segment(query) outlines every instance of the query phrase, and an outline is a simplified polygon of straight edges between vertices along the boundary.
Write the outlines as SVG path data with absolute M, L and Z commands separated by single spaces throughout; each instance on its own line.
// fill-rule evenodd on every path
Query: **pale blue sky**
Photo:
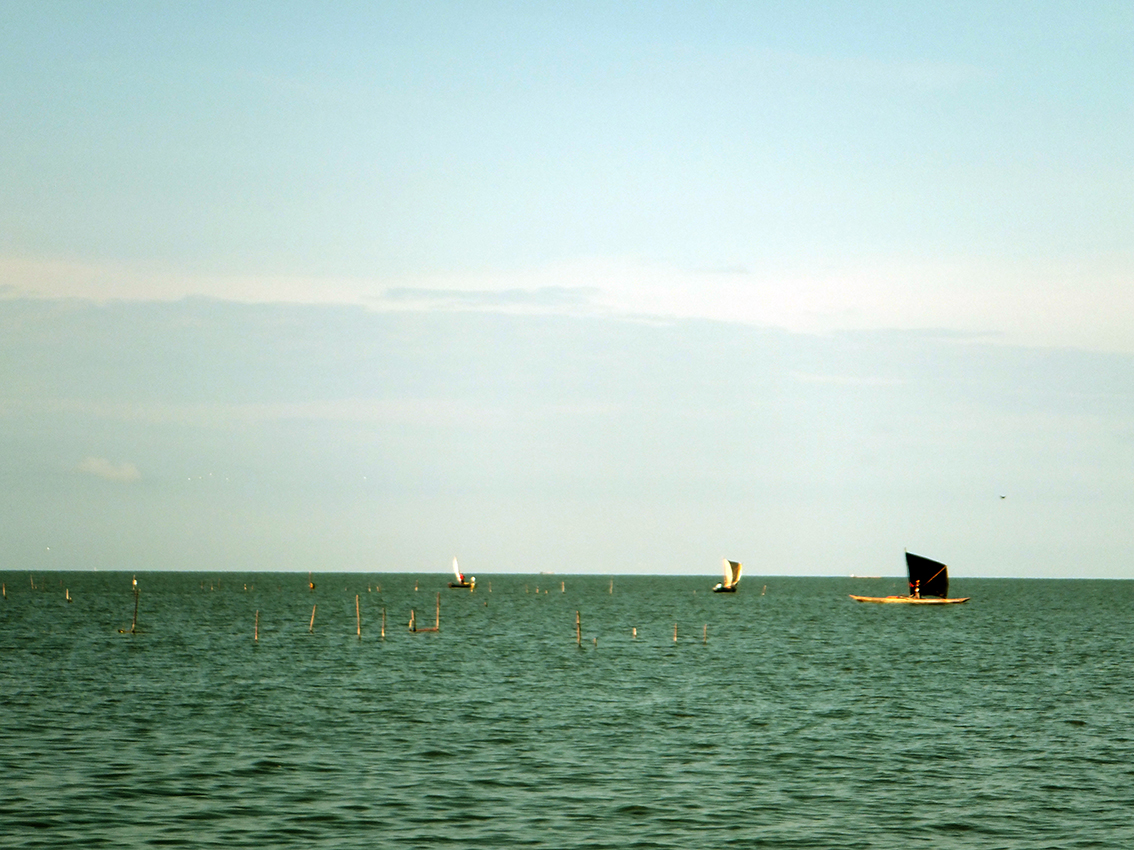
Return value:
M 897 573 L 903 547 L 951 562 L 957 575 L 1134 575 L 1130 477 L 1134 439 L 1134 5 L 1126 3 L 567 3 L 61 3 L 0 5 L 0 425 L 5 567 L 444 569 L 454 553 L 470 571 L 714 572 L 722 554 L 745 561 L 750 573 Z

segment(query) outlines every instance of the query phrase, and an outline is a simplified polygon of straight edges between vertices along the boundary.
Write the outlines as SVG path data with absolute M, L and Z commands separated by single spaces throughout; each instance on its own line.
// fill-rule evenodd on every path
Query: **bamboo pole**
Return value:
M 705 624 L 703 630 L 703 644 L 707 644 L 707 624 Z
M 309 627 L 309 633 L 313 633 L 313 626 L 317 604 L 313 604 Z
M 675 623 L 674 628 L 673 639 L 674 643 L 676 643 L 678 639 L 678 625 L 679 624 Z
M 255 615 L 254 640 L 258 643 L 258 615 L 259 613 L 257 609 Z
M 359 597 L 356 593 L 356 618 L 357 634 L 359 641 L 361 638 L 361 625 L 360 616 Z
M 383 606 L 382 610 L 381 633 L 381 637 L 384 641 L 385 638 L 386 618 L 386 610 Z
M 439 631 L 440 611 L 440 600 L 441 596 L 439 592 L 437 594 L 436 608 L 436 612 L 435 629 Z
M 576 614 L 576 633 L 577 645 L 581 646 L 581 628 L 580 613 L 577 609 Z
M 136 576 L 132 580 L 135 600 L 134 613 L 132 624 L 129 633 L 131 634 L 135 634 L 136 630 L 138 607 L 138 590 Z M 123 628 L 118 630 L 119 635 L 127 633 L 127 630 Z
M 416 631 L 415 622 L 415 611 L 411 607 L 411 615 L 409 623 L 409 629 L 412 633 Z

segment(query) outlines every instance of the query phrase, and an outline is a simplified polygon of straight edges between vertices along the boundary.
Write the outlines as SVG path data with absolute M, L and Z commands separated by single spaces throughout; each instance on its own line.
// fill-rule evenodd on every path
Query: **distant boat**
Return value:
M 449 582 L 449 588 L 462 588 L 471 589 L 475 587 L 475 576 L 468 579 L 460 572 L 457 559 L 455 556 L 452 563 L 454 573 L 457 580 L 456 582 Z
M 909 595 L 878 597 L 850 595 L 857 602 L 882 603 L 933 604 L 948 604 L 967 602 L 971 597 L 957 598 L 948 598 L 948 572 L 945 564 L 911 553 L 905 552 L 908 573 Z
M 712 588 L 713 592 L 722 593 L 731 593 L 736 592 L 737 586 L 740 580 L 742 569 L 742 564 L 738 562 L 722 559 L 723 577 L 723 581 Z

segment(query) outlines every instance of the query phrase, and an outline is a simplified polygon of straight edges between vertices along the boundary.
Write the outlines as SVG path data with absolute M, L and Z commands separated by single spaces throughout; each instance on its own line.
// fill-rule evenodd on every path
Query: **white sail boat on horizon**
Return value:
M 466 588 L 471 589 L 475 587 L 475 576 L 468 579 L 462 574 L 459 568 L 457 557 L 453 557 L 452 566 L 456 581 L 448 583 L 450 588 Z
M 722 558 L 723 581 L 713 587 L 713 592 L 735 592 L 740 579 L 743 567 L 742 563 Z

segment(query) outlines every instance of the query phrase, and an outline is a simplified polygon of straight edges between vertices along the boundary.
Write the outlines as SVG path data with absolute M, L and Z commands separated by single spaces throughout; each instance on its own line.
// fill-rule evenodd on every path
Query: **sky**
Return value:
M 744 561 L 747 575 L 901 575 L 903 548 L 947 562 L 953 576 L 1134 578 L 1134 11 L 1130 3 L 608 3 L 10 2 L 0 8 L 0 569 L 444 571 L 456 555 L 466 573 L 717 574 L 721 557 Z

